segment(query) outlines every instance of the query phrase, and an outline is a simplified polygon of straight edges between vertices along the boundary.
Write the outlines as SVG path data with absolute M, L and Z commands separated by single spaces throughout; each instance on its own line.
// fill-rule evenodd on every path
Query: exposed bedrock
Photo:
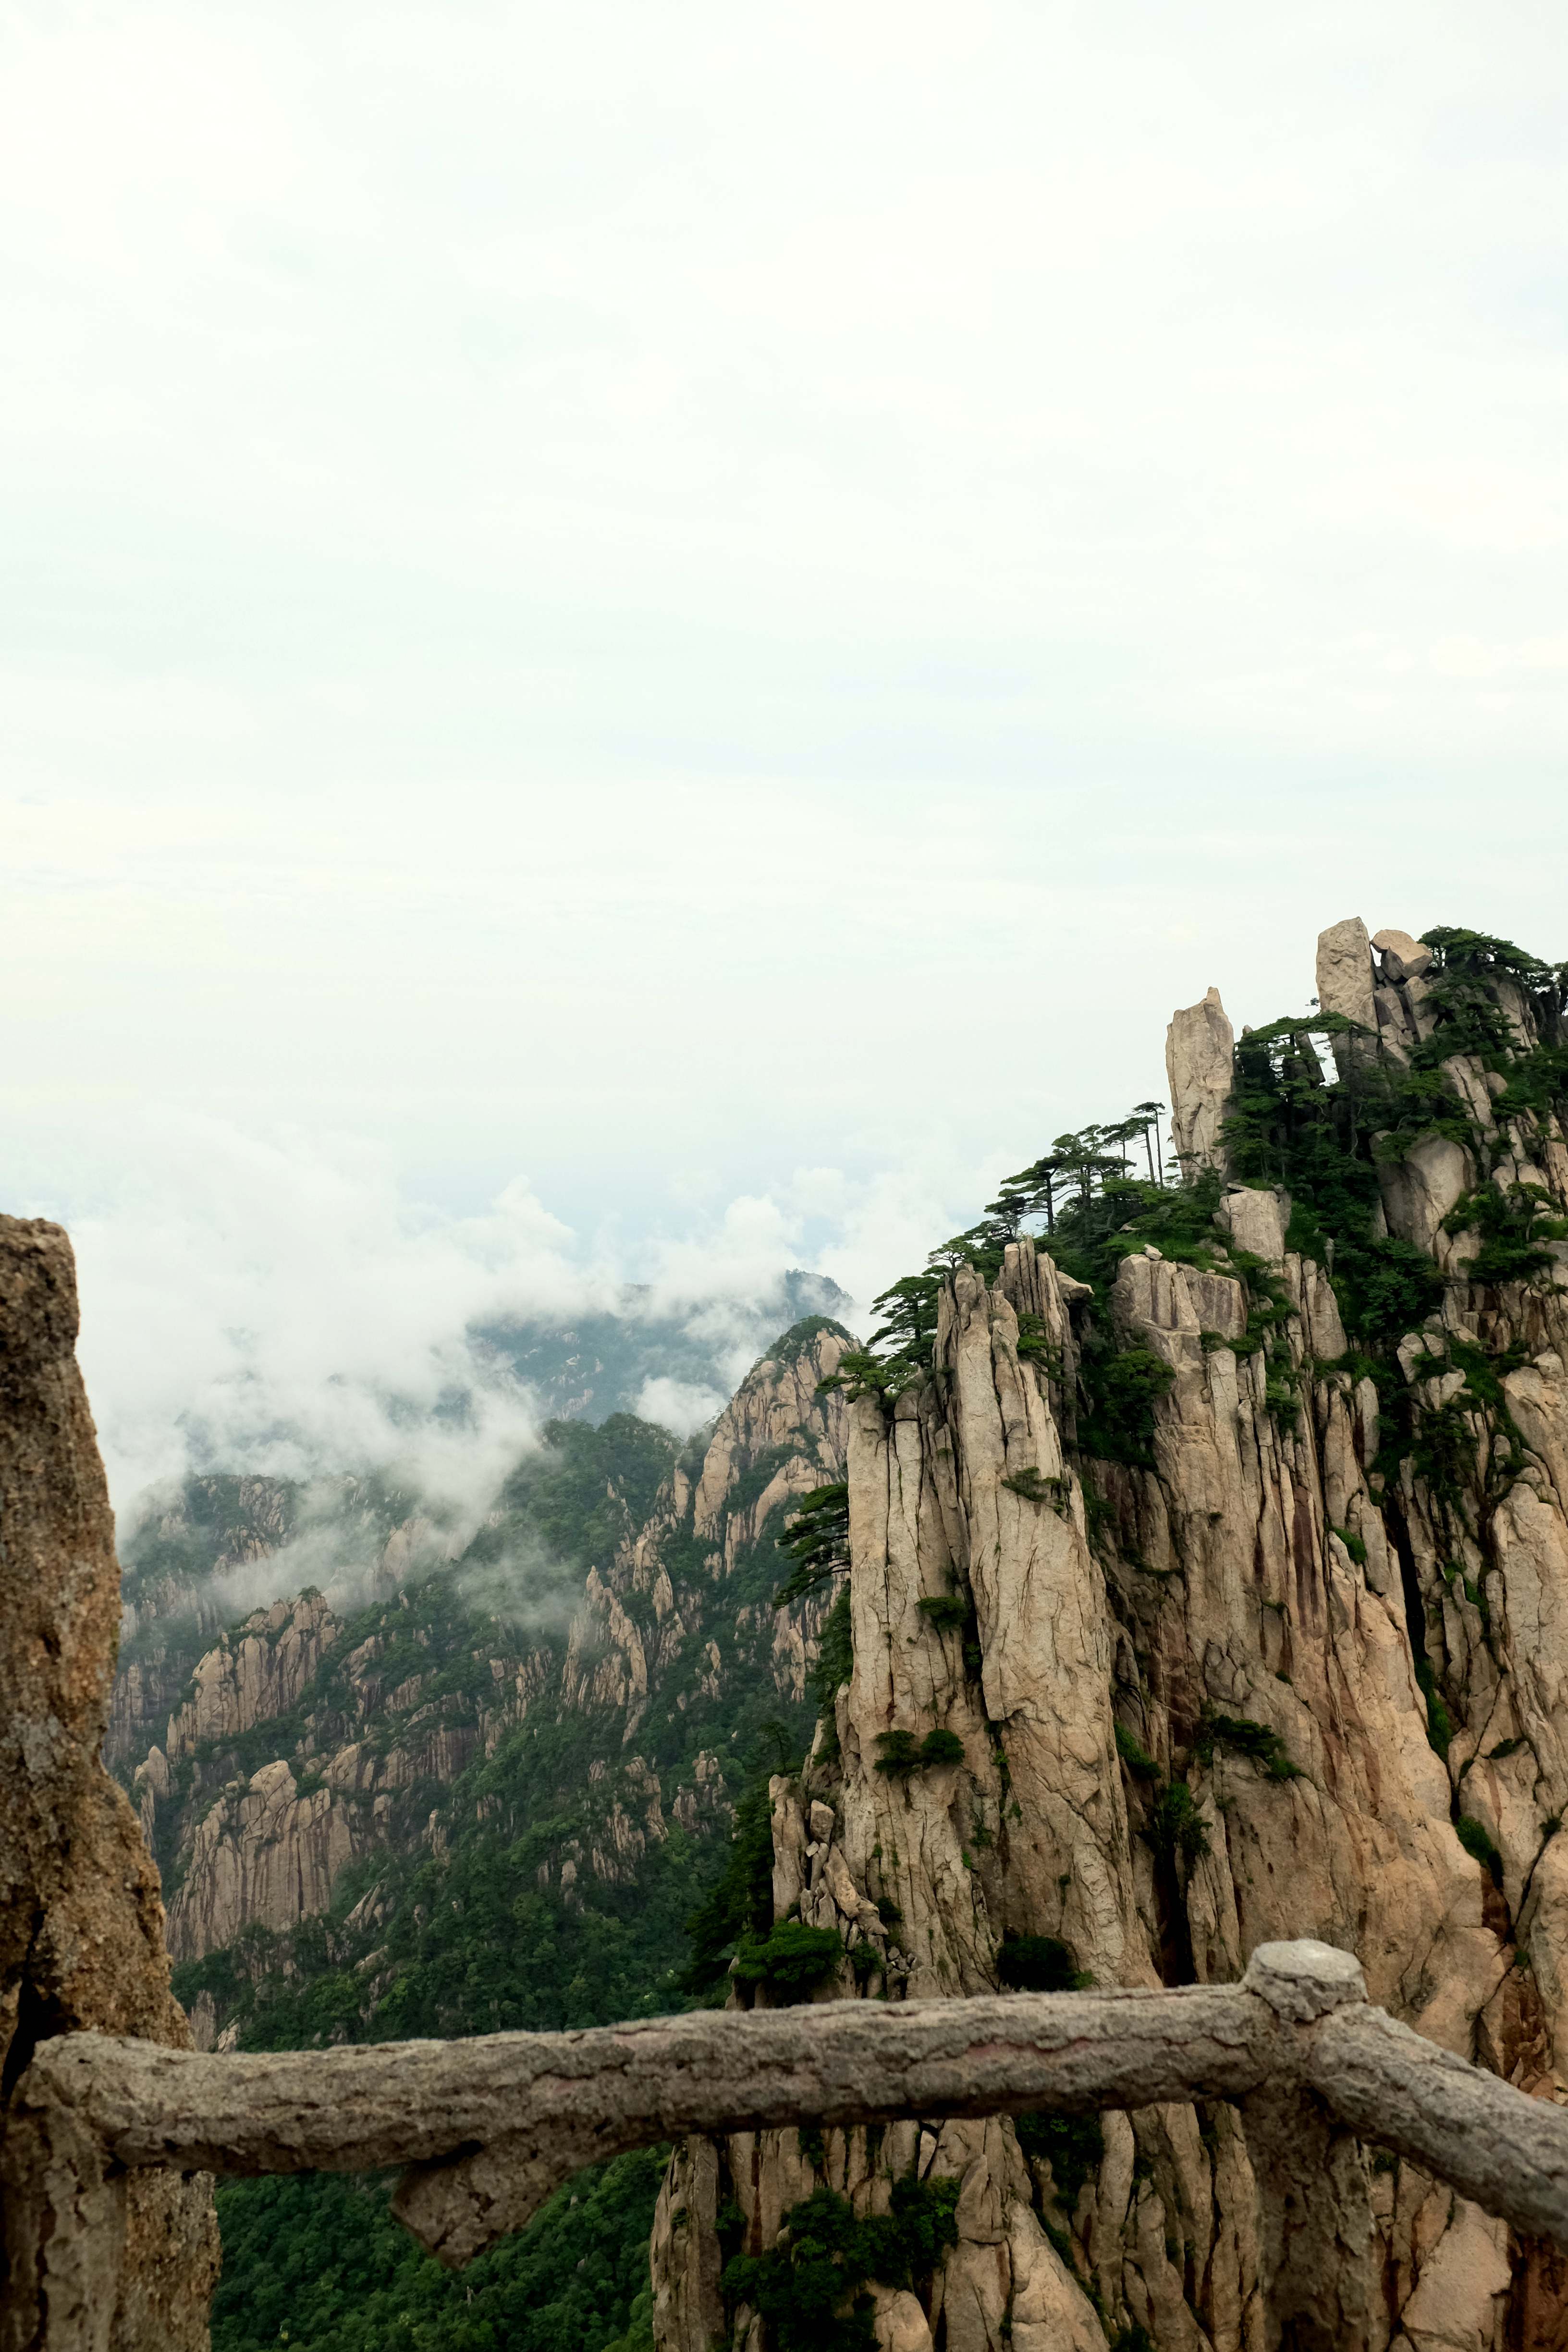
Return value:
M 119 1574 L 105 1481 L 74 1352 L 78 1323 L 74 1265 L 66 1234 L 49 1223 L 0 1218 L 0 2040 L 6 2099 L 40 2040 L 79 2028 L 188 2048 L 189 2029 L 171 1993 L 158 1879 L 130 1805 L 100 1762 L 120 1612 Z M 64 2299 L 90 2306 L 91 2341 L 121 2352 L 196 2352 L 207 2344 L 206 2306 L 218 2255 L 208 2180 L 201 2174 L 153 2173 L 118 2182 L 113 2256 L 86 2279 L 63 2267 L 50 2199 L 67 2191 L 64 2174 L 40 2168 L 32 2137 L 0 2111 L 5 2271 L 0 2285 L 0 2346 L 21 2352 Z

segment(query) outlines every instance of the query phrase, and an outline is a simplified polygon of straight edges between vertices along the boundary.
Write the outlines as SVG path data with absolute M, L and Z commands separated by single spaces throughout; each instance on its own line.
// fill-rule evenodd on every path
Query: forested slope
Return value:
M 842 1473 L 843 1403 L 816 1392 L 847 1343 L 841 1328 L 818 1316 L 793 1327 L 759 1364 L 708 1437 L 687 1448 L 634 1416 L 551 1423 L 469 1541 L 449 1559 L 412 1496 L 348 1495 L 369 1600 L 346 1609 L 310 1589 L 212 1636 L 177 1615 L 181 1594 L 202 1588 L 204 1563 L 289 1539 L 300 1500 L 259 1482 L 204 1482 L 128 1549 L 128 1585 L 142 1613 L 122 1675 L 116 1755 L 163 1869 L 178 1990 L 205 2044 L 252 2048 L 588 2024 L 689 2003 L 688 1919 L 726 1865 L 736 1803 L 805 1746 L 815 1711 L 806 1685 L 821 1600 L 775 1612 L 771 1598 L 786 1567 L 775 1539 L 795 1500 Z M 597 2352 L 647 2306 L 646 2245 L 659 2165 L 626 2158 L 555 2200 L 529 2231 L 456 2279 L 422 2257 L 387 2216 L 385 2182 L 321 2179 L 232 2184 L 218 2192 L 226 2263 L 214 2314 L 218 2352 L 286 2340 L 321 2352 L 548 2346 Z M 147 1701 L 154 1673 L 166 1687 L 183 1646 L 200 1650 L 159 1721 Z M 170 1618 L 146 1607 L 161 1579 Z

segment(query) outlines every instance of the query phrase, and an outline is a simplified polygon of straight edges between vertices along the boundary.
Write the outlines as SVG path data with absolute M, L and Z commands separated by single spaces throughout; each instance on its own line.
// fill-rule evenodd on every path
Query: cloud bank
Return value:
M 110 1182 L 100 1163 L 34 1186 L 18 1207 L 66 1222 L 77 1252 L 83 1318 L 79 1351 L 117 1507 L 125 1509 L 193 1470 L 235 1470 L 305 1481 L 374 1471 L 394 1474 L 462 1522 L 482 1511 L 552 1406 L 479 1333 L 509 1320 L 570 1328 L 584 1317 L 621 1315 L 670 1328 L 681 1341 L 680 1368 L 646 1377 L 636 1407 L 684 1436 L 715 1414 L 784 1319 L 783 1275 L 793 1266 L 828 1275 L 858 1303 L 948 1229 L 953 1205 L 941 1187 L 902 1172 L 854 1182 L 835 1171 L 802 1171 L 771 1196 L 748 1196 L 689 1216 L 689 1229 L 618 1255 L 583 1240 L 516 1179 L 480 1213 L 458 1215 L 410 1201 L 383 1157 L 363 1144 L 259 1135 L 217 1120 L 174 1113 L 122 1121 Z

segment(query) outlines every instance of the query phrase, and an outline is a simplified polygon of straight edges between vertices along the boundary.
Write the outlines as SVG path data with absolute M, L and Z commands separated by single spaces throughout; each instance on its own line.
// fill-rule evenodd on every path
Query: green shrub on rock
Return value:
M 823 2188 L 788 2210 L 779 2242 L 766 2254 L 732 2260 L 722 2273 L 723 2293 L 731 2305 L 746 2303 L 763 2318 L 774 2352 L 876 2352 L 872 2299 L 862 2291 L 872 2283 L 911 2291 L 929 2280 L 943 2252 L 958 2242 L 955 2210 L 961 2185 L 957 2179 L 921 2181 L 910 2177 L 893 2183 L 889 2213 L 858 2218 L 849 2201 Z
M 1056 1937 L 1021 1934 L 1011 1930 L 1005 1933 L 997 1953 L 996 1969 L 1002 1982 L 1011 1990 L 1048 1992 L 1083 1990 L 1093 1983 L 1093 1976 L 1079 1970 L 1071 1948 Z
M 765 1989 L 770 2000 L 779 2005 L 792 2005 L 805 2000 L 837 1972 L 844 1949 L 837 1932 L 807 1927 L 797 1920 L 786 1920 L 773 1927 L 765 1937 L 752 1933 L 741 1938 L 732 1972 L 739 1983 Z

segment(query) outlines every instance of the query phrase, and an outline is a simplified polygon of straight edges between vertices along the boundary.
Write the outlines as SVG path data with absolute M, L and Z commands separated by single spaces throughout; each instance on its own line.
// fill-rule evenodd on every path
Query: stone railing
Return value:
M 1361 2141 L 1396 2151 L 1527 2235 L 1568 2243 L 1568 2116 L 1439 2049 L 1368 2004 L 1361 1969 L 1352 1956 L 1312 1941 L 1260 1947 L 1240 1985 L 1170 1990 L 1013 1995 L 888 2005 L 854 2000 L 760 2013 L 700 2013 L 575 2032 L 253 2055 L 205 2055 L 84 2032 L 41 2043 L 15 2093 L 6 2152 L 13 2248 L 26 2242 L 37 2263 L 37 2352 L 105 2352 L 127 2176 L 143 2167 L 236 2175 L 405 2165 L 395 2209 L 422 2246 L 457 2266 L 523 2222 L 579 2167 L 668 2137 L 795 2126 L 847 2126 L 1047 2108 L 1075 2114 L 1201 2098 L 1237 2103 L 1257 2177 L 1270 2345 L 1348 2352 L 1367 2340 L 1372 2215 Z

